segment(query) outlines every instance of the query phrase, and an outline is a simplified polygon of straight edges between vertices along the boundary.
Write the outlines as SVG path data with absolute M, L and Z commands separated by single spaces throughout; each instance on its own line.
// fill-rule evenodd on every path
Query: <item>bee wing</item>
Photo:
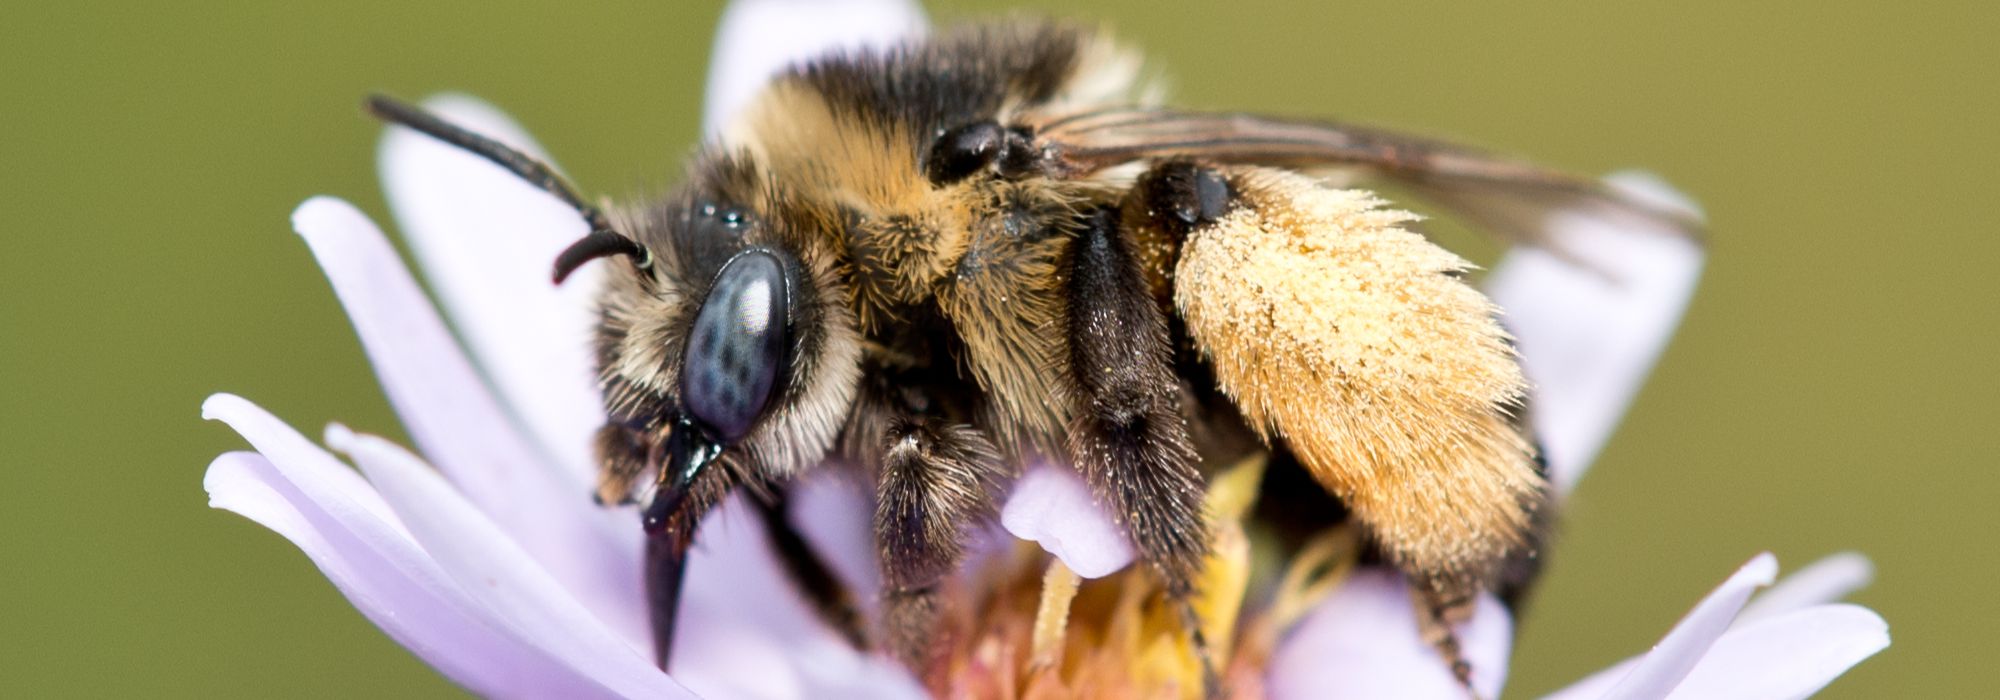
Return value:
M 1691 212 L 1630 197 L 1599 182 L 1453 144 L 1388 131 L 1330 123 L 1286 120 L 1238 113 L 1208 113 L 1150 109 L 1114 109 L 1064 116 L 1035 125 L 1046 154 L 1058 175 L 1077 177 L 1136 160 L 1181 157 L 1217 163 L 1276 166 L 1305 171 L 1345 169 L 1399 186 L 1507 239 L 1564 252 L 1547 234 L 1546 219 L 1558 211 L 1571 211 L 1614 218 L 1635 217 L 1689 237 L 1700 236 L 1703 222 Z

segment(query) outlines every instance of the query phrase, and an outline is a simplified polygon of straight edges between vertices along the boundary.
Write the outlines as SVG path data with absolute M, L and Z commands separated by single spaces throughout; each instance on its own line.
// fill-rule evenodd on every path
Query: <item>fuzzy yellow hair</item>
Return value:
M 1213 361 L 1220 384 L 1263 438 L 1282 437 L 1317 480 L 1345 502 L 1393 560 L 1440 590 L 1463 591 L 1479 584 L 1523 537 L 1544 482 L 1533 467 L 1531 449 L 1507 414 L 1522 401 L 1526 385 L 1493 304 L 1460 278 L 1469 263 L 1404 228 L 1415 216 L 1386 208 L 1369 192 L 1328 188 L 1311 178 L 1278 170 L 1245 168 L 1227 172 L 1241 199 L 1233 212 L 1187 239 L 1176 270 L 1174 300 L 1200 350 Z

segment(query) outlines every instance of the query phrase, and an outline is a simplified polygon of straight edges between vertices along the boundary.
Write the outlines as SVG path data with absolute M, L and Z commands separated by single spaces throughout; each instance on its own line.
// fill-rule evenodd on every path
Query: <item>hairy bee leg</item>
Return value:
M 1180 405 L 1179 381 L 1172 370 L 1165 315 L 1153 299 L 1116 224 L 1115 213 L 1107 210 L 1094 215 L 1078 240 L 1072 255 L 1068 295 L 1069 378 L 1077 410 L 1070 426 L 1069 455 L 1099 497 L 1107 503 L 1148 563 L 1160 571 L 1170 595 L 1187 597 L 1208 550 L 1207 527 L 1202 513 L 1204 490 Z
M 1069 454 L 1099 498 L 1107 503 L 1144 558 L 1159 573 L 1174 604 L 1178 605 L 1201 661 L 1208 692 L 1213 697 L 1220 684 L 1191 604 L 1193 588 L 1209 549 L 1208 528 L 1202 510 L 1205 493 L 1180 403 L 1180 383 L 1174 372 L 1166 318 L 1118 225 L 1118 211 L 1107 209 L 1093 213 L 1072 250 L 1068 295 L 1069 379 L 1076 408 L 1069 435 Z
M 634 487 L 649 465 L 649 455 L 653 448 L 652 441 L 645 438 L 641 432 L 616 421 L 601 425 L 594 437 L 594 447 L 599 467 L 598 479 L 591 498 L 599 505 L 607 506 L 628 504 L 632 502 Z
M 867 649 L 869 645 L 862 616 L 851 590 L 841 581 L 790 521 L 788 514 L 790 499 L 789 487 L 773 486 L 770 499 L 753 499 L 774 549 L 789 578 L 795 583 L 822 620 L 829 624 L 857 649 Z
M 1269 440 L 1279 439 L 1321 487 L 1338 497 L 1381 555 L 1419 585 L 1418 611 L 1424 638 L 1439 650 L 1462 682 L 1471 676 L 1451 624 L 1470 611 L 1470 600 L 1497 581 L 1510 558 L 1533 550 L 1523 546 L 1547 489 L 1517 418 L 1527 385 L 1491 302 L 1461 278 L 1469 263 L 1406 229 L 1411 215 L 1383 209 L 1367 192 L 1336 189 L 1298 173 L 1268 168 L 1212 168 L 1196 163 L 1166 162 L 1140 177 L 1133 188 L 1144 207 L 1126 206 L 1126 217 L 1173 251 L 1171 299 L 1196 348 L 1212 362 L 1218 383 L 1252 427 Z
M 962 559 L 969 525 L 991 509 L 1002 460 L 988 439 L 970 426 L 947 424 L 938 418 L 893 420 L 880 467 L 874 528 L 883 580 L 882 609 L 883 645 L 921 676 L 940 646 L 933 644 L 939 610 L 941 585 Z

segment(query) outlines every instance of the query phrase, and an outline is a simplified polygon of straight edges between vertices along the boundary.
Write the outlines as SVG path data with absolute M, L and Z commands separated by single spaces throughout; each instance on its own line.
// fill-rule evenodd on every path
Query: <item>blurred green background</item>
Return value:
M 1774 550 L 1791 569 L 1843 548 L 1867 552 L 1879 565 L 1878 583 L 1857 598 L 1888 618 L 1895 644 L 1830 689 L 1836 697 L 1969 695 L 1993 648 L 1996 513 L 2000 336 L 1992 269 L 2000 251 L 1992 169 L 1997 150 L 1995 10 L 1970 3 L 1767 2 L 1459 4 L 1367 1 L 1318 4 L 1240 1 L 1161 8 L 1152 2 L 1028 3 L 1109 22 L 1170 70 L 1183 104 L 1362 120 L 1451 136 L 1589 173 L 1643 165 L 1702 200 L 1714 221 L 1712 264 L 1679 338 L 1574 502 L 1555 564 L 1520 644 L 1510 689 L 1525 697 L 1644 649 L 1704 592 L 1758 550 Z M 695 137 L 715 3 L 367 3 L 11 3 L 0 26 L 0 187 L 8 232 L 0 263 L 0 543 L 0 694 L 12 696 L 424 696 L 455 690 L 365 622 L 288 542 L 240 517 L 206 508 L 200 477 L 210 458 L 243 442 L 196 412 L 204 395 L 227 390 L 253 398 L 312 435 L 328 420 L 400 435 L 344 317 L 286 216 L 307 195 L 338 194 L 388 222 L 373 169 L 378 128 L 355 108 L 363 92 L 471 91 L 512 111 L 588 190 L 620 194 L 670 181 Z M 933 4 L 936 19 L 993 13 L 1014 3 Z

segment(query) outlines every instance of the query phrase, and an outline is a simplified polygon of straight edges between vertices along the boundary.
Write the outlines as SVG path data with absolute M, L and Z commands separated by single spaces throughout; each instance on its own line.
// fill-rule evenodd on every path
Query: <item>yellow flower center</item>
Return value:
M 1022 543 L 959 591 L 950 651 L 924 680 L 940 697 L 1021 699 L 1083 697 L 1200 698 L 1208 677 L 1230 698 L 1245 700 L 1265 697 L 1262 671 L 1281 632 L 1334 589 L 1354 565 L 1359 546 L 1350 528 L 1334 528 L 1311 540 L 1284 569 L 1272 593 L 1244 616 L 1255 560 L 1252 545 L 1244 524 L 1261 482 L 1264 462 L 1256 457 L 1212 477 L 1206 501 L 1214 543 L 1194 597 L 1184 605 L 1165 597 L 1157 578 L 1144 566 L 1134 566 L 1110 576 L 1086 582 L 1033 544 Z M 1206 664 L 1185 624 L 1191 610 L 1206 641 Z

